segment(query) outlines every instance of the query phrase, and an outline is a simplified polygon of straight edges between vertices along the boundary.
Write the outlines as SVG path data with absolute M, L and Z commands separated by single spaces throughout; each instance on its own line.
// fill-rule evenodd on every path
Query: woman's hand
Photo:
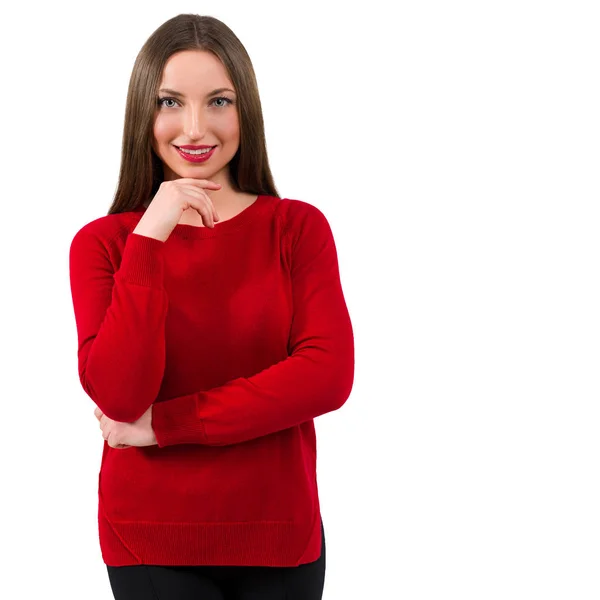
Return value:
M 103 437 L 111 447 L 119 449 L 129 448 L 130 446 L 141 447 L 157 445 L 157 441 L 151 425 L 152 417 L 152 404 L 149 408 L 137 421 L 130 423 L 117 422 L 109 418 L 97 407 L 94 412 L 95 416 L 99 420 L 101 429 L 103 433 Z
M 205 227 L 214 228 L 214 222 L 220 219 L 207 190 L 215 192 L 221 189 L 222 185 L 206 179 L 184 178 L 164 181 L 160 184 L 157 192 L 133 232 L 165 242 L 168 238 L 186 210 L 195 210 L 201 217 Z

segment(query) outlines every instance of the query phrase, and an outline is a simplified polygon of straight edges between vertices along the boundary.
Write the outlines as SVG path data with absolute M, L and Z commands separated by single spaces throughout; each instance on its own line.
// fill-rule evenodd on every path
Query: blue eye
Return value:
M 217 105 L 218 108 L 224 108 L 230 104 L 234 104 L 232 100 L 226 97 L 216 97 L 212 100 L 211 104 L 218 100 L 222 100 L 225 101 L 225 104 Z M 170 97 L 160 97 L 157 101 L 158 106 L 162 107 L 164 102 L 168 101 L 172 101 L 178 103 L 177 99 Z M 167 108 L 172 108 L 172 106 L 164 106 Z
M 227 103 L 226 104 L 221 106 L 226 106 L 233 103 L 233 101 L 226 97 L 217 97 L 213 99 L 213 103 L 214 102 L 217 100 L 223 100 Z
M 176 101 L 172 98 L 159 98 L 157 102 L 158 105 L 160 106 L 164 105 L 162 103 L 166 101 Z

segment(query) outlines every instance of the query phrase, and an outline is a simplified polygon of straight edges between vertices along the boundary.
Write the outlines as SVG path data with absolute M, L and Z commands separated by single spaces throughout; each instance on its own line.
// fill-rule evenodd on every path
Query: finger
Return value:
M 115 448 L 119 446 L 119 443 L 114 431 L 111 431 L 108 436 L 107 439 L 108 442 L 111 447 Z
M 188 186 L 181 186 L 183 192 L 194 199 L 197 200 L 204 201 L 200 204 L 194 202 L 193 206 L 202 217 L 208 227 L 214 227 L 215 215 L 218 220 L 218 216 L 210 198 L 206 193 L 199 189 Z
M 215 183 L 208 180 L 192 180 L 192 185 L 185 185 L 186 188 L 195 191 L 200 191 L 204 197 L 208 200 L 209 205 L 212 212 L 212 217 L 214 221 L 220 220 L 220 216 L 218 214 L 214 206 L 211 197 L 204 191 L 205 185 L 203 184 L 199 189 L 198 185 L 199 181 L 204 182 L 211 184 L 211 188 L 215 186 L 220 189 L 221 184 Z
M 108 439 L 108 438 L 113 431 L 110 424 L 109 420 L 104 416 L 103 416 L 100 423 L 100 427 L 102 431 L 104 439 Z

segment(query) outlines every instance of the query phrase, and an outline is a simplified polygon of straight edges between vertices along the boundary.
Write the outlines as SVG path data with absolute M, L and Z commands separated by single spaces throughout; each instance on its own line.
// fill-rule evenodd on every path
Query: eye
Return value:
M 213 103 L 218 100 L 222 100 L 226 102 L 226 104 L 225 105 L 221 105 L 220 107 L 224 107 L 230 104 L 233 104 L 233 101 L 230 99 L 226 97 L 217 97 L 213 99 Z
M 164 97 L 160 98 L 158 98 L 157 103 L 159 106 L 163 106 L 163 102 L 170 101 L 177 102 L 174 98 Z M 169 108 L 171 107 L 166 107 Z

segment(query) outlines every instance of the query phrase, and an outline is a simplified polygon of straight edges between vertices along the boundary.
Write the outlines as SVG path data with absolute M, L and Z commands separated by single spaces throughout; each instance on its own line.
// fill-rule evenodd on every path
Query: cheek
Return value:
M 158 117 L 155 122 L 153 129 L 154 138 L 156 139 L 158 143 L 162 143 L 168 140 L 172 134 L 172 125 L 168 119 Z
M 237 138 L 239 134 L 239 125 L 237 119 L 233 120 L 233 119 L 229 121 L 222 124 L 221 132 L 224 137 L 231 138 Z

